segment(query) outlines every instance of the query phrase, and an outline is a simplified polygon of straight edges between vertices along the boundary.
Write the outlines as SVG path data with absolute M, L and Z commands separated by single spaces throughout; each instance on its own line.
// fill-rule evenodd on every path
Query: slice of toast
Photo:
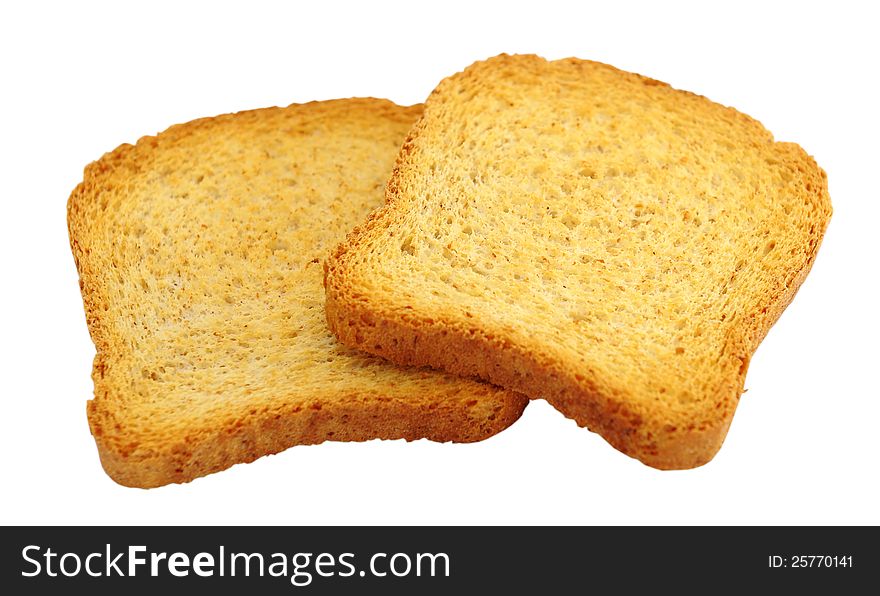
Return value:
M 758 122 L 734 110 L 662 83 L 602 64 L 574 59 L 548 62 L 536 56 L 501 56 L 476 64 L 442 82 L 426 101 L 425 112 L 406 140 L 386 192 L 386 205 L 336 249 L 325 275 L 328 321 L 342 342 L 403 364 L 430 365 L 461 375 L 473 375 L 550 402 L 564 414 L 601 435 L 616 448 L 658 469 L 692 468 L 708 462 L 720 448 L 737 405 L 751 355 L 792 298 L 811 267 L 831 213 L 825 174 L 797 144 L 777 143 Z
M 89 166 L 68 203 L 68 224 L 90 331 L 97 350 L 93 372 L 95 396 L 88 404 L 88 419 L 105 470 L 117 483 L 146 488 L 188 480 L 300 444 L 397 438 L 468 442 L 483 439 L 504 429 L 521 415 L 526 397 L 482 383 L 424 370 L 404 369 L 338 345 L 327 328 L 323 307 L 322 264 L 326 252 L 382 201 L 384 186 L 406 132 L 421 112 L 421 106 L 403 108 L 384 100 L 352 99 L 250 111 L 193 121 L 119 148 Z

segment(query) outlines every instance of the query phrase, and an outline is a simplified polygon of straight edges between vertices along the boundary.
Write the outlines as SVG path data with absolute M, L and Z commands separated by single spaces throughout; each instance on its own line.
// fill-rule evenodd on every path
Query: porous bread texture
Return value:
M 430 365 L 461 375 L 473 375 L 550 402 L 564 414 L 601 435 L 620 451 L 660 469 L 692 468 L 708 462 L 720 448 L 736 408 L 752 353 L 792 298 L 811 267 L 831 213 L 825 172 L 796 144 L 776 142 L 756 120 L 707 99 L 603 64 L 576 59 L 548 62 L 538 56 L 500 56 L 478 63 L 442 82 L 427 100 L 424 113 L 405 142 L 386 192 L 386 205 L 336 249 L 326 268 L 327 312 L 331 329 L 342 342 L 403 364 Z
M 139 488 L 182 482 L 300 444 L 385 438 L 472 442 L 501 431 L 520 416 L 527 398 L 486 384 L 425 370 L 407 370 L 339 345 L 328 331 L 323 310 L 322 263 L 327 251 L 382 201 L 383 188 L 405 135 L 422 106 L 401 107 L 380 99 L 351 99 L 257 110 L 193 121 L 119 148 L 86 168 L 83 182 L 74 190 L 67 205 L 70 240 L 80 278 L 89 329 L 97 349 L 93 373 L 95 396 L 88 404 L 88 419 L 105 470 L 118 483 Z

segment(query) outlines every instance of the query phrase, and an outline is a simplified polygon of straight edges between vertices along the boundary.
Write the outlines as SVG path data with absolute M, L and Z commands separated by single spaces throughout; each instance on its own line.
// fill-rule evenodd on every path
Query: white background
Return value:
M 540 2 L 529 3 L 303 3 L 146 2 L 139 8 L 123 3 L 3 4 L 0 20 L 0 117 L 2 305 L 2 401 L 0 523 L 510 524 L 879 524 L 880 392 L 878 388 L 878 159 L 880 155 L 877 18 L 873 3 L 700 3 Z M 65 204 L 85 165 L 119 144 L 196 117 L 256 107 L 350 96 L 384 96 L 404 105 L 422 101 L 441 78 L 499 52 L 535 52 L 549 58 L 573 56 L 604 61 L 708 96 L 758 118 L 781 140 L 799 142 L 827 169 L 835 213 L 811 276 L 753 359 L 744 394 L 724 448 L 710 465 L 690 471 L 660 473 L 616 452 L 596 435 L 577 427 L 543 402 L 532 403 L 519 423 L 493 439 L 474 445 L 386 442 L 301 447 L 189 483 L 147 491 L 118 487 L 102 471 L 85 418 L 93 350 L 87 331 L 65 224 Z

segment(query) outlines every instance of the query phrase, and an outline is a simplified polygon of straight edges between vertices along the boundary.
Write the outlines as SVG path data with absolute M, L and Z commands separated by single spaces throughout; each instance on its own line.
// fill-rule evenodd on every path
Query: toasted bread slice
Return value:
M 722 444 L 737 405 L 751 355 L 796 292 L 811 267 L 831 213 L 825 174 L 798 145 L 777 142 L 756 120 L 706 99 L 606 65 L 575 59 L 548 62 L 536 56 L 501 56 L 476 64 L 442 82 L 426 101 L 425 112 L 406 140 L 386 192 L 386 204 L 340 246 L 329 261 L 325 280 L 329 326 L 341 341 L 402 364 L 429 365 L 464 376 L 472 375 L 549 402 L 567 416 L 605 437 L 613 446 L 655 468 L 693 468 L 710 460 Z
M 527 398 L 483 383 L 424 370 L 404 369 L 338 345 L 327 328 L 323 309 L 322 264 L 326 252 L 383 200 L 383 188 L 405 135 L 422 106 L 403 108 L 384 100 L 353 99 L 257 110 L 194 121 L 120 147 L 89 166 L 67 204 L 69 229 L 90 331 L 97 349 L 94 367 L 95 397 L 88 404 L 88 420 L 105 470 L 116 482 L 145 488 L 185 481 L 300 444 L 397 438 L 463 442 L 481 440 L 507 427 L 520 416 Z

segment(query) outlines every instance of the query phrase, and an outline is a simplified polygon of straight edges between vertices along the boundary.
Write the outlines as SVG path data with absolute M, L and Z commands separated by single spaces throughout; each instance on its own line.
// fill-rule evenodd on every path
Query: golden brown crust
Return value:
M 403 439 L 410 441 L 426 438 L 433 441 L 467 443 L 486 439 L 513 424 L 521 415 L 527 403 L 523 396 L 512 394 L 510 399 L 494 400 L 494 412 L 487 418 L 454 403 L 436 402 L 433 407 L 401 400 L 391 402 L 375 399 L 365 401 L 361 395 L 351 396 L 349 404 L 318 409 L 296 405 L 280 397 L 283 407 L 270 411 L 262 411 L 243 420 L 232 419 L 207 431 L 182 436 L 143 457 L 133 457 L 112 431 L 105 435 L 106 414 L 100 411 L 100 400 L 88 401 L 88 417 L 102 465 L 109 476 L 118 483 L 128 487 L 151 488 L 171 483 L 183 483 L 230 467 L 239 463 L 248 463 L 266 455 L 275 454 L 297 445 L 313 445 L 328 441 L 358 442 L 379 439 Z
M 384 357 L 400 364 L 430 366 L 464 376 L 474 376 L 536 398 L 544 398 L 568 417 L 598 433 L 619 450 L 657 469 L 689 469 L 710 462 L 723 442 L 739 400 L 750 358 L 765 335 L 792 299 L 811 268 L 831 213 L 825 174 L 797 144 L 775 143 L 777 158 L 802 179 L 813 222 L 801 247 L 793 249 L 784 274 L 769 280 L 758 300 L 739 316 L 719 347 L 717 381 L 713 379 L 697 405 L 673 414 L 662 405 L 647 399 L 634 400 L 625 379 L 616 379 L 607 372 L 559 356 L 551 345 L 513 334 L 476 317 L 439 307 L 413 307 L 406 297 L 365 289 L 362 256 L 384 242 L 392 242 L 387 230 L 396 230 L 407 215 L 412 192 L 405 188 L 404 176 L 419 158 L 414 155 L 437 103 L 461 89 L 450 89 L 450 78 L 441 83 L 426 103 L 426 113 L 413 128 L 405 142 L 386 192 L 386 204 L 337 248 L 325 267 L 326 311 L 330 328 L 343 343 Z M 711 104 L 726 117 L 753 129 L 758 144 L 772 143 L 772 138 L 756 121 L 734 110 Z M 559 62 L 589 68 L 608 69 L 647 85 L 669 87 L 665 84 L 601 65 L 571 59 Z M 483 69 L 520 69 L 520 57 L 502 56 L 476 66 Z M 687 92 L 670 91 L 702 101 L 709 101 Z M 528 68 L 534 57 L 521 57 Z
M 326 440 L 417 439 L 464 442 L 479 441 L 505 429 L 520 416 L 528 400 L 522 395 L 480 383 L 419 370 L 407 371 L 340 348 L 324 349 L 326 330 L 305 328 L 312 338 L 303 349 L 292 345 L 311 307 L 323 298 L 319 275 L 310 274 L 312 241 L 326 237 L 330 222 L 323 210 L 320 233 L 274 241 L 290 225 L 285 211 L 256 233 L 254 244 L 269 243 L 266 251 L 243 257 L 238 279 L 257 268 L 252 290 L 208 283 L 203 290 L 194 285 L 215 267 L 234 265 L 227 253 L 237 248 L 236 230 L 223 220 L 215 237 L 197 249 L 183 247 L 197 235 L 209 236 L 208 221 L 216 212 L 239 219 L 250 217 L 249 205 L 232 208 L 233 195 L 211 207 L 219 194 L 189 181 L 189 169 L 215 160 L 223 168 L 227 157 L 212 155 L 231 139 L 248 148 L 261 140 L 274 151 L 286 142 L 320 148 L 322 140 L 313 140 L 312 129 L 329 134 L 341 119 L 354 132 L 342 134 L 344 153 L 347 134 L 357 134 L 367 153 L 356 176 L 368 177 L 337 200 L 351 203 L 339 212 L 342 223 L 360 216 L 361 203 L 381 202 L 380 186 L 373 197 L 369 179 L 385 180 L 384 162 L 392 160 L 405 132 L 422 107 L 403 108 L 385 100 L 351 99 L 249 111 L 193 121 L 119 148 L 90 165 L 68 201 L 68 224 L 71 247 L 79 274 L 88 328 L 97 349 L 93 370 L 95 398 L 88 402 L 88 419 L 104 469 L 119 484 L 146 488 L 182 482 L 300 444 L 316 444 Z M 248 367 L 239 360 L 256 355 L 262 363 L 285 354 L 289 350 L 294 363 L 318 354 L 339 364 L 329 370 L 339 378 L 286 380 L 281 364 L 261 366 L 259 373 L 270 379 L 267 396 L 253 397 Z M 240 192 L 273 193 L 280 181 L 259 171 L 273 162 L 259 156 L 233 158 L 242 172 Z M 199 341 L 186 337 L 200 330 L 186 317 L 203 302 L 223 325 L 207 335 L 220 349 L 206 353 Z M 183 357 L 202 359 L 168 363 L 177 354 L 164 349 L 156 327 L 142 322 L 161 310 L 166 328 L 172 320 Z M 230 293 L 229 301 L 246 300 L 270 287 L 264 306 L 257 306 L 256 315 L 271 322 L 261 326 L 233 304 L 209 302 L 215 293 Z M 163 282 L 185 278 L 187 267 L 193 272 L 193 288 L 178 288 L 180 305 L 149 305 L 170 295 Z M 345 180 L 344 160 L 337 168 L 316 178 L 328 185 L 320 200 L 330 201 Z M 249 341 L 274 342 L 276 349 L 238 346 L 233 334 L 251 326 Z M 272 314 L 286 309 L 295 314 L 292 333 L 281 335 Z M 205 169 L 197 182 L 227 183 L 239 174 L 231 167 L 228 174 Z M 178 237 L 181 248 L 160 254 L 170 246 L 164 237 L 150 238 L 149 222 Z M 194 373 L 214 387 L 169 382 L 166 378 Z M 192 201 L 184 214 L 194 221 L 171 221 L 169 213 L 178 208 L 183 198 Z M 306 304 L 281 300 L 289 285 L 304 293 Z M 275 243 L 304 243 L 281 262 Z M 280 163 L 301 161 L 300 168 L 312 168 L 307 150 Z M 290 190 L 286 201 L 311 200 L 311 194 Z M 240 380 L 228 381 L 212 370 L 236 372 Z M 153 192 L 140 191 L 157 178 L 162 182 Z M 143 291 L 125 285 L 142 276 Z M 236 355 L 237 360 L 215 355 L 225 349 Z M 311 390 L 294 391 L 305 382 L 314 383 Z M 371 147 L 371 131 L 382 137 Z M 152 275 L 152 270 L 163 267 L 170 272 Z M 302 326 L 324 319 L 316 314 Z M 135 297 L 120 306 L 120 295 Z M 261 190 L 252 190 L 263 179 Z

